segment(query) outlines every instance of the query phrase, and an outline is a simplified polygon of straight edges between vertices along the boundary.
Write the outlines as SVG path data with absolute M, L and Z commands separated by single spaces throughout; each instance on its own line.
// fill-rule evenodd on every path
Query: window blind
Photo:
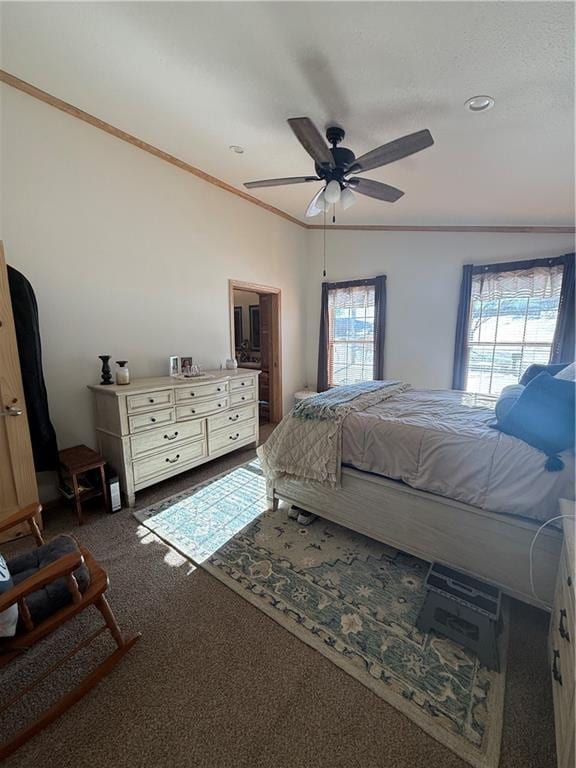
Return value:
M 376 290 L 374 284 L 333 288 L 328 291 L 328 386 L 336 386 L 374 379 L 375 313 Z
M 505 385 L 517 383 L 528 366 L 534 363 L 547 364 L 550 359 L 557 320 L 562 282 L 563 264 L 551 266 L 539 266 L 507 271 L 480 272 L 472 276 L 467 342 L 468 361 L 466 389 L 470 391 L 498 395 Z

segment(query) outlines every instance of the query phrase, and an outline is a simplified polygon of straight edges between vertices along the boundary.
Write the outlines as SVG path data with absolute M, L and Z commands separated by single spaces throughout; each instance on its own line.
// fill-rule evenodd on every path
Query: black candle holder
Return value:
M 101 377 L 101 385 L 110 385 L 113 383 L 112 378 L 112 374 L 109 362 L 111 355 L 100 355 L 99 358 L 102 362 Z

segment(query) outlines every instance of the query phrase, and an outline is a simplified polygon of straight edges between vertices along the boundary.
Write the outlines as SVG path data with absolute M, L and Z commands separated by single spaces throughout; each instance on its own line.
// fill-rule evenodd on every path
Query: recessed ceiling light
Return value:
M 495 101 L 492 97 L 485 95 L 480 95 L 468 99 L 465 103 L 465 107 L 472 112 L 478 112 L 485 111 L 490 109 L 495 105 Z
M 230 145 L 229 148 L 232 152 L 239 154 L 243 154 L 244 150 L 241 146 L 237 145 Z

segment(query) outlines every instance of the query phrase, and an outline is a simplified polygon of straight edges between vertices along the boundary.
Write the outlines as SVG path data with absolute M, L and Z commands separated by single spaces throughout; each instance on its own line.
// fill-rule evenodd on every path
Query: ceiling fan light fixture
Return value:
M 316 216 L 320 214 L 322 211 L 320 208 L 310 205 L 305 214 L 307 218 L 311 218 Z
M 316 194 L 311 201 L 305 214 L 307 218 L 313 217 L 318 215 L 324 211 L 328 210 L 329 205 L 324 198 L 323 189 L 316 193 Z
M 341 205 L 344 210 L 348 209 L 356 203 L 357 199 L 353 192 L 350 188 L 347 187 L 342 190 L 340 200 Z
M 324 191 L 323 196 L 325 200 L 328 204 L 334 204 L 339 202 L 341 195 L 341 190 L 339 182 L 334 179 L 328 183 Z

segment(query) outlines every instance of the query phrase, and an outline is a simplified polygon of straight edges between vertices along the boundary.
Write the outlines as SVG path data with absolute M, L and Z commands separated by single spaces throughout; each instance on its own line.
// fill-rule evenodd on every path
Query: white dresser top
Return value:
M 222 381 L 226 381 L 261 374 L 260 370 L 239 368 L 232 370 L 215 370 L 205 371 L 203 376 L 184 378 L 166 376 L 135 379 L 128 385 L 88 385 L 88 388 L 99 393 L 117 396 L 177 387 L 188 387 L 192 384 L 201 384 Z

